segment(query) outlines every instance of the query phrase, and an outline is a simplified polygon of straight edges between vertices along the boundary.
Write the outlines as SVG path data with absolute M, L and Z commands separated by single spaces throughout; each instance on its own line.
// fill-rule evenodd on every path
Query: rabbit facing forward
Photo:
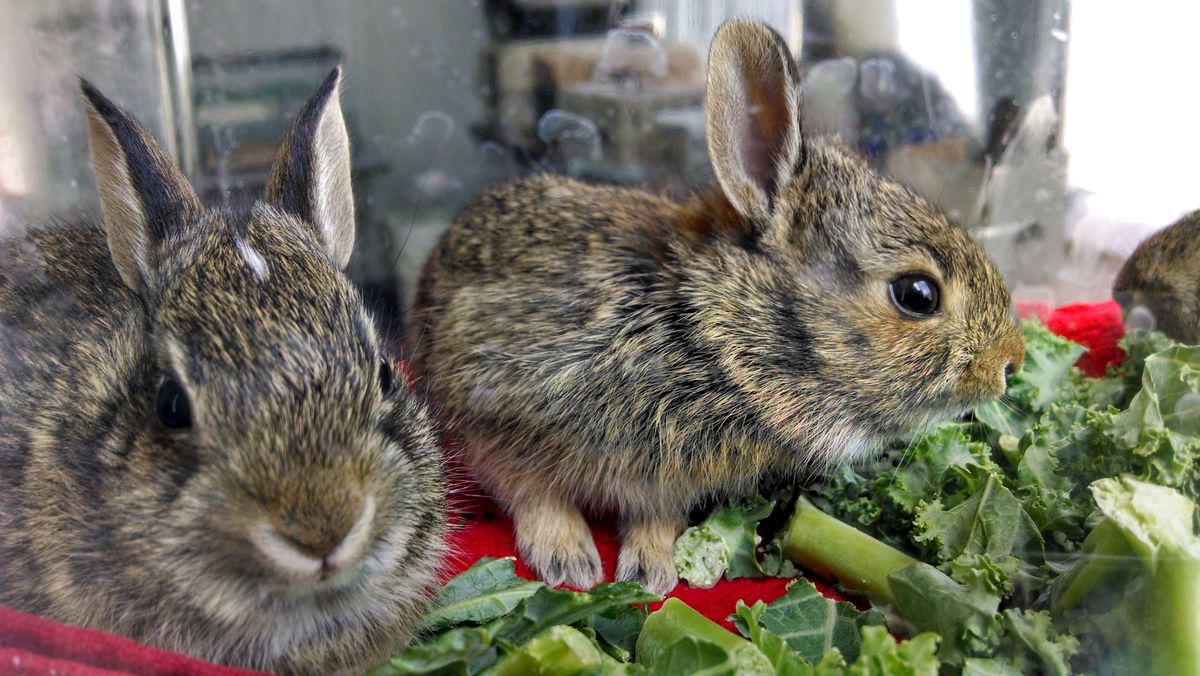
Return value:
M 271 172 L 266 196 L 243 214 L 204 209 L 188 181 L 140 124 L 88 84 L 82 83 L 104 223 L 46 230 L 0 243 L 0 604 L 115 633 L 213 661 L 289 673 L 325 673 L 367 667 L 403 646 L 414 632 L 444 552 L 445 493 L 439 452 L 428 414 L 392 372 L 389 357 L 356 290 L 343 274 L 355 237 L 348 140 L 339 102 L 340 69 L 333 71 L 296 119 Z
M 1005 284 L 981 248 L 924 200 L 871 172 L 863 162 L 830 141 L 805 136 L 800 128 L 798 72 L 781 37 L 760 23 L 735 19 L 720 28 L 711 46 L 707 88 L 708 144 L 718 183 L 682 203 L 628 188 L 600 187 L 542 174 L 491 190 L 459 216 L 426 262 L 407 336 L 416 377 L 465 442 L 465 459 L 479 479 L 513 515 L 519 551 L 547 582 L 586 588 L 602 579 L 600 560 L 581 509 L 619 512 L 622 540 L 616 575 L 665 593 L 677 583 L 671 549 L 691 507 L 711 496 L 752 489 L 764 475 L 792 476 L 858 459 L 894 437 L 961 414 L 1004 393 L 1007 376 L 1020 367 L 1025 351 Z

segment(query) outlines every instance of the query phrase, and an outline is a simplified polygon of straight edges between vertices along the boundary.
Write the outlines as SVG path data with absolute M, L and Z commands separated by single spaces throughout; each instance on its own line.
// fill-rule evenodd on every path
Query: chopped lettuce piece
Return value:
M 729 566 L 731 557 L 730 549 L 725 540 L 706 523 L 688 528 L 677 540 L 674 549 L 674 561 L 679 577 L 695 587 L 710 588 L 722 578 Z

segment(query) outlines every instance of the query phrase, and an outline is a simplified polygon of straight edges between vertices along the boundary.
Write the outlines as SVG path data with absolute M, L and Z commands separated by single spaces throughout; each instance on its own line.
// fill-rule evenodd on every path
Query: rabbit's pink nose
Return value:
M 271 524 L 264 522 L 258 524 L 253 535 L 254 544 L 265 558 L 282 573 L 302 578 L 310 578 L 327 575 L 350 566 L 359 559 L 365 550 L 370 537 L 375 514 L 375 503 L 373 497 L 367 496 L 363 503 L 363 508 L 357 519 L 349 529 L 341 533 L 318 535 L 310 540 L 287 535 L 280 532 Z

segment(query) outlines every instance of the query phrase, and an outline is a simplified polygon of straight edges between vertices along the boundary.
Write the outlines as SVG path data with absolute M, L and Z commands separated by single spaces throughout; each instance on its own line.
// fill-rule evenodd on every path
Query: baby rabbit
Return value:
M 273 167 L 265 197 L 244 214 L 204 209 L 183 175 L 137 121 L 84 81 L 93 165 L 103 208 L 103 223 L 44 231 L 0 244 L 0 604 L 225 663 L 288 673 L 325 673 L 368 667 L 404 646 L 413 633 L 441 559 L 446 515 L 442 469 L 430 418 L 397 376 L 358 294 L 341 272 L 350 257 L 355 233 L 348 142 L 338 97 L 341 70 L 334 70 L 298 116 Z
M 737 20 L 724 24 L 713 39 L 707 83 L 707 132 L 718 184 L 681 203 L 628 188 L 590 186 L 554 176 L 535 176 L 492 190 L 458 216 L 426 264 L 408 337 L 415 372 L 467 442 L 465 457 L 476 474 L 514 516 L 519 551 L 547 582 L 586 588 L 602 578 L 600 560 L 580 508 L 620 512 L 622 541 L 616 577 L 640 581 L 657 593 L 677 584 L 671 549 L 691 507 L 713 495 L 750 490 L 766 474 L 792 475 L 856 460 L 899 434 L 955 416 L 1003 394 L 1007 375 L 1022 364 L 1024 348 L 1003 281 L 981 249 L 928 204 L 900 186 L 872 174 L 862 161 L 830 142 L 801 135 L 796 67 L 781 37 L 760 23 Z
M 1144 324 L 1144 328 L 1156 328 L 1177 341 L 1189 344 L 1200 344 L 1200 211 L 1194 211 L 1141 243 L 1123 266 L 1113 284 L 1113 296 L 1123 308 L 1128 324 Z

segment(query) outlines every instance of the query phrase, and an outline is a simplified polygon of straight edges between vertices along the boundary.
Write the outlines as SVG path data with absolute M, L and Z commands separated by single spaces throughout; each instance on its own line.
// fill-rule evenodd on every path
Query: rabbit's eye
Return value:
M 379 377 L 381 390 L 384 396 L 388 396 L 392 393 L 394 384 L 392 369 L 387 359 L 381 359 L 379 366 Z
M 189 400 L 181 385 L 173 379 L 168 378 L 163 382 L 158 391 L 156 408 L 159 420 L 165 427 L 172 429 L 184 429 L 192 427 L 192 419 Z
M 911 317 L 920 318 L 931 316 L 938 312 L 940 303 L 940 292 L 937 282 L 929 276 L 921 273 L 906 273 L 893 280 L 890 284 L 890 290 L 892 301 L 901 312 Z

